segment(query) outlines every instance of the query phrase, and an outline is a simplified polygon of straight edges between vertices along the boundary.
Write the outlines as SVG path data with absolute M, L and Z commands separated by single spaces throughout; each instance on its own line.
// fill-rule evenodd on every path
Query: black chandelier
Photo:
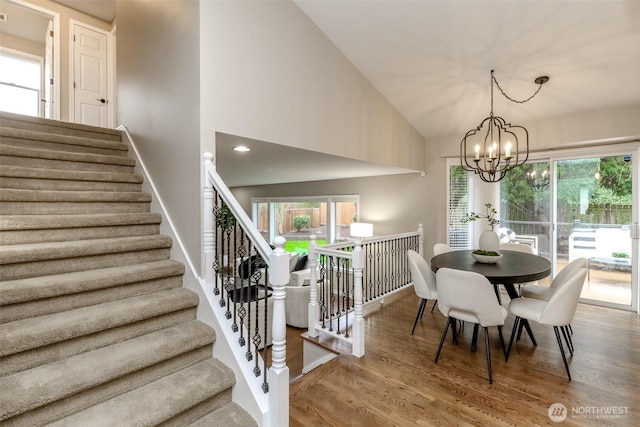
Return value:
M 549 186 L 550 179 L 548 171 L 545 169 L 541 171 L 534 169 L 536 168 L 531 168 L 527 173 L 527 182 L 534 190 L 539 191 L 543 190 Z
M 494 76 L 494 70 L 491 70 L 491 105 L 490 116 L 484 119 L 478 127 L 467 132 L 460 144 L 460 158 L 462 167 L 477 174 L 484 182 L 498 182 L 505 176 L 508 171 L 525 163 L 528 159 L 529 151 L 528 132 L 525 127 L 508 124 L 504 119 L 493 114 L 493 88 L 494 82 L 502 94 L 509 100 L 515 103 L 523 103 L 527 102 L 537 95 L 543 84 L 550 80 L 548 76 L 537 77 L 534 82 L 539 85 L 535 93 L 525 100 L 515 100 L 508 96 L 501 88 Z

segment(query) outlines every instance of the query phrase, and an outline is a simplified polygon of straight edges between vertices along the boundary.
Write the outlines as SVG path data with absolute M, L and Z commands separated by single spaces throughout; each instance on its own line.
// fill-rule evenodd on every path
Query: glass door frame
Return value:
M 575 160 L 596 157 L 607 157 L 630 154 L 632 163 L 632 218 L 630 226 L 632 272 L 631 277 L 631 305 L 626 305 L 590 299 L 581 298 L 580 302 L 596 305 L 639 312 L 640 303 L 639 298 L 639 255 L 640 250 L 638 225 L 640 212 L 640 142 L 635 141 L 629 143 L 617 144 L 595 147 L 584 147 L 530 156 L 532 160 L 549 160 L 551 178 L 550 185 L 552 234 L 550 242 L 552 269 L 552 277 L 556 275 L 558 227 L 557 209 L 557 162 L 565 160 Z

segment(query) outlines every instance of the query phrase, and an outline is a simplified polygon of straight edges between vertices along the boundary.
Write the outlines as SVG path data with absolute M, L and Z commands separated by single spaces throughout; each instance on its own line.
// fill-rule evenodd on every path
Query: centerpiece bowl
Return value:
M 501 259 L 503 255 L 499 254 L 500 253 L 493 251 L 489 251 L 475 250 L 471 252 L 471 256 L 476 260 L 476 262 L 488 264 L 492 264 L 497 263 Z

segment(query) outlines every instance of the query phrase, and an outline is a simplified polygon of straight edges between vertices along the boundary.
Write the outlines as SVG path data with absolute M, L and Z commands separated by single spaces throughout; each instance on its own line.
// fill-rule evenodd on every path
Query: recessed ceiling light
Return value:
M 233 148 L 233 150 L 241 152 L 247 152 L 251 149 L 245 146 L 237 146 Z

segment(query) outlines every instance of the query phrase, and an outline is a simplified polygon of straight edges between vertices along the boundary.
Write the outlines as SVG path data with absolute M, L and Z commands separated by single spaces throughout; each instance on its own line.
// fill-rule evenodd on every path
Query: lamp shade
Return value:
M 369 237 L 373 236 L 373 224 L 369 223 L 351 223 L 350 228 L 350 235 L 353 237 Z

